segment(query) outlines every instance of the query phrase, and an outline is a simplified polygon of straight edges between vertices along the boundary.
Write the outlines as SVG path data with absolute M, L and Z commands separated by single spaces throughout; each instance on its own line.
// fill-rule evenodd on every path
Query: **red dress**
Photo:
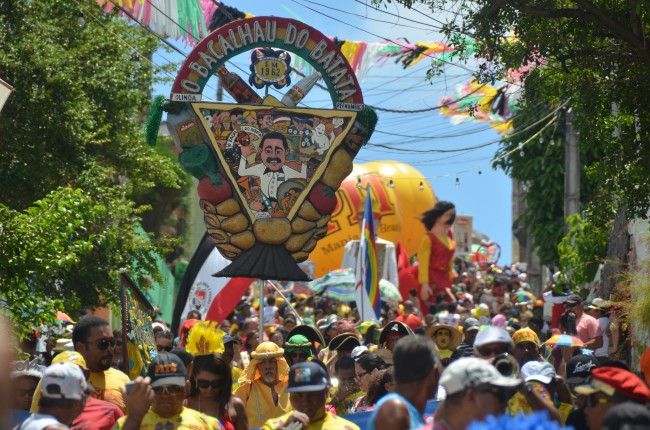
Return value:
M 450 273 L 452 268 L 455 250 L 455 244 L 451 237 L 451 230 L 448 233 L 450 248 L 444 243 L 434 234 L 430 232 L 423 237 L 418 254 L 419 267 L 418 274 L 418 279 L 421 284 L 427 282 L 432 289 L 433 295 L 430 299 L 433 303 L 437 294 L 444 293 L 446 288 L 451 288 L 452 286 Z M 449 299 L 445 294 L 445 300 Z

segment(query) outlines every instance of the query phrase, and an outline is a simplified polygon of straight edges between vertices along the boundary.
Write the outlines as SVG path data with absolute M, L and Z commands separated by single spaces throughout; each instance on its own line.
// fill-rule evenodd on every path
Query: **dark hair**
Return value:
M 335 372 L 339 372 L 341 370 L 354 370 L 355 366 L 355 360 L 350 357 L 341 357 L 336 361 L 335 366 Z
M 558 321 L 559 326 L 562 331 L 569 335 L 577 336 L 576 319 L 576 314 L 572 312 L 564 312 L 560 317 Z
M 47 397 L 41 396 L 38 403 L 39 409 L 43 409 L 47 408 L 50 409 L 54 408 L 61 409 L 69 409 L 73 407 L 75 403 L 80 400 L 70 399 L 49 398 Z
M 394 377 L 396 384 L 407 384 L 420 382 L 430 374 L 434 368 L 440 368 L 441 364 L 441 359 L 436 346 L 432 339 L 419 335 L 413 336 L 405 336 L 398 341 L 393 351 L 393 357 Z
M 194 319 L 201 320 L 202 318 L 202 317 L 201 313 L 197 310 L 192 310 L 188 312 L 186 320 L 187 319 Z
M 228 406 L 232 395 L 232 375 L 231 370 L 228 364 L 220 353 L 195 356 L 190 379 L 190 387 L 189 396 L 195 396 L 198 392 L 198 388 L 196 385 L 196 378 L 199 372 L 204 371 L 210 372 L 223 378 L 223 386 L 219 393 L 218 399 L 222 416 L 226 415 Z
M 365 397 L 365 405 L 369 407 L 377 403 L 382 397 L 388 393 L 388 390 L 385 388 L 386 384 L 393 382 L 393 370 L 391 366 L 370 376 L 368 384 L 368 391 Z
M 102 327 L 110 325 L 105 319 L 95 316 L 91 315 L 92 316 L 87 316 L 78 321 L 73 328 L 72 337 L 73 346 L 74 346 L 76 351 L 76 343 L 81 342 L 86 343 L 90 335 L 91 330 L 96 327 Z
M 163 330 L 155 333 L 154 338 L 154 339 L 163 338 L 167 339 L 172 340 L 174 339 L 174 335 L 171 331 L 167 330 Z
M 177 346 L 172 349 L 170 353 L 174 354 L 179 357 L 187 369 L 194 359 L 194 357 L 192 354 L 188 353 L 184 347 Z
M 261 151 L 264 147 L 264 144 L 266 140 L 271 139 L 278 139 L 282 141 L 283 146 L 285 149 L 289 149 L 288 143 L 286 138 L 282 133 L 276 132 L 271 132 L 264 135 L 261 142 L 259 147 Z
M 378 327 L 375 325 L 371 325 L 366 331 L 365 335 L 363 337 L 364 341 L 363 344 L 366 345 L 375 344 L 376 342 L 376 338 Z
M 387 366 L 383 359 L 376 355 L 372 353 L 367 353 L 362 355 L 357 359 L 356 363 L 361 367 L 367 372 L 372 372 L 374 369 L 383 370 L 387 368 Z
M 274 296 L 270 296 L 266 299 L 267 301 L 267 305 L 271 306 L 275 305 L 276 300 Z
M 428 211 L 423 214 L 420 219 L 424 225 L 427 231 L 431 229 L 435 223 L 437 219 L 450 209 L 454 209 L 456 207 L 453 203 L 446 201 L 438 201 L 434 207 Z
M 258 335 L 258 331 L 257 330 L 253 330 L 246 333 L 246 341 L 243 345 L 246 351 L 251 352 L 252 350 L 252 346 L 250 342 L 251 337 L 254 335 Z M 261 338 L 260 340 L 258 336 L 258 343 L 261 343 Z

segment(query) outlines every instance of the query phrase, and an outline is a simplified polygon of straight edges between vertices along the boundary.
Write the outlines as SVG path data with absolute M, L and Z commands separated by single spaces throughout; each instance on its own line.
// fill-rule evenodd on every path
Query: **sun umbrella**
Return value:
M 529 292 L 524 290 L 521 290 L 514 293 L 514 294 L 516 298 L 516 303 L 523 303 L 536 300 L 536 296 L 533 294 Z
M 317 295 L 321 294 L 326 297 L 338 300 L 344 302 L 351 302 L 355 301 L 355 292 L 356 278 L 353 270 L 349 268 L 332 270 L 322 277 L 315 280 L 308 284 L 309 288 Z M 380 298 L 382 301 L 399 303 L 402 299 L 398 288 L 394 284 L 382 278 L 379 283 L 380 293 Z
M 74 324 L 75 322 L 72 318 L 65 313 L 60 311 L 57 311 L 57 315 L 56 319 L 61 321 L 64 322 Z
M 348 268 L 343 269 L 339 269 L 328 272 L 326 275 L 313 281 L 308 284 L 309 287 L 315 294 L 345 302 L 350 302 L 355 301 L 355 295 L 354 291 L 355 283 L 355 276 L 353 271 Z
M 565 334 L 555 335 L 548 339 L 545 344 L 549 345 L 553 345 L 573 347 L 580 347 L 584 346 L 584 342 L 583 342 L 577 337 Z
M 379 283 L 380 293 L 380 300 L 387 302 L 393 302 L 398 303 L 402 301 L 402 298 L 398 288 L 392 283 L 382 278 Z

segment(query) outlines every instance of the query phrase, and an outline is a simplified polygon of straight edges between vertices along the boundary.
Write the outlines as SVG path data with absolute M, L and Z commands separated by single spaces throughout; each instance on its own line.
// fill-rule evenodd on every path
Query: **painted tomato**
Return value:
M 321 215 L 330 215 L 335 210 L 337 202 L 335 190 L 327 186 L 320 182 L 317 182 L 314 186 L 308 196 L 308 200 Z
M 199 182 L 197 189 L 200 199 L 206 200 L 216 205 L 232 197 L 232 190 L 230 186 L 220 174 L 216 174 L 211 178 L 207 176 L 203 177 Z

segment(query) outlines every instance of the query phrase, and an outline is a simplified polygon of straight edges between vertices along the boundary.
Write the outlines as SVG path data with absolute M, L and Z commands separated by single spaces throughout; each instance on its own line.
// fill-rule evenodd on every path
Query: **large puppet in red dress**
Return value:
M 455 244 L 452 238 L 451 227 L 455 219 L 455 207 L 453 203 L 445 201 L 438 201 L 433 209 L 424 213 L 421 219 L 427 231 L 426 235 L 422 238 L 418 251 L 418 280 L 421 285 L 420 298 L 423 303 L 435 303 L 436 296 L 442 293 L 446 301 L 452 299 L 452 286 L 451 282 L 454 262 Z

